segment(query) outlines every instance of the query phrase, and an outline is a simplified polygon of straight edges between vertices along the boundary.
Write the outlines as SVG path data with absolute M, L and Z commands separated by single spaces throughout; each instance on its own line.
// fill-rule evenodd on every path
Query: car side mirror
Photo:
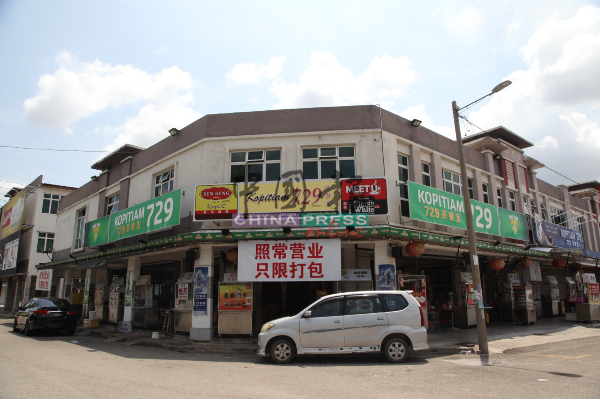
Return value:
M 307 311 L 303 314 L 303 318 L 310 318 L 312 316 L 312 312 L 313 311 L 309 310 Z

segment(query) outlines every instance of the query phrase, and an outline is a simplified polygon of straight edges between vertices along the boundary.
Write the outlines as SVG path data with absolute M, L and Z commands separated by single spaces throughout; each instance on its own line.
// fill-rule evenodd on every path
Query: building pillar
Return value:
M 72 292 L 72 279 L 73 268 L 69 268 L 65 270 L 65 272 L 63 290 L 61 294 L 61 298 L 69 300 L 70 297 Z
M 431 186 L 439 190 L 444 190 L 443 185 L 443 172 L 442 168 L 441 155 L 437 153 L 432 153 L 431 158 L 432 163 L 430 168 L 431 182 Z
M 473 184 L 473 192 L 474 196 L 473 200 L 483 202 L 482 187 L 482 182 L 481 171 L 477 169 L 473 169 L 473 176 L 472 180 Z
M 94 309 L 93 300 L 95 290 L 96 268 L 86 269 L 86 274 L 84 295 L 83 310 L 82 314 L 84 319 L 88 317 L 88 312 Z
M 126 286 L 125 291 L 125 301 L 124 314 L 123 321 L 130 322 L 133 320 L 133 305 L 132 299 L 134 282 L 138 281 L 140 276 L 141 266 L 141 257 L 132 257 L 128 259 L 127 274 L 125 281 Z
M 29 301 L 30 299 L 31 283 L 32 279 L 32 275 L 29 274 L 24 277 L 24 287 L 22 297 L 22 303 L 23 305 Z
M 540 195 L 537 179 L 537 172 L 533 171 L 530 171 L 531 173 L 530 191 L 533 190 L 533 200 L 537 210 L 537 212 L 540 216 L 541 218 L 541 207 L 542 203 L 541 194 Z
M 207 315 L 195 315 L 196 311 L 192 310 L 192 326 L 190 332 L 190 339 L 193 340 L 207 341 L 213 339 L 213 296 L 212 291 L 214 271 L 213 260 L 213 245 L 199 245 L 200 255 L 199 259 L 194 261 L 194 270 L 198 267 L 207 267 L 208 273 L 207 292 L 207 306 L 206 304 Z M 197 280 L 196 274 L 194 274 L 194 296 L 195 296 Z
M 9 277 L 6 282 L 6 287 L 4 295 L 4 303 L 3 312 L 11 312 L 14 299 L 13 293 L 14 295 L 14 283 L 15 279 L 13 277 Z
M 489 150 L 485 150 L 481 152 L 484 154 L 486 170 L 490 173 L 488 188 L 488 193 L 490 204 L 497 206 L 499 206 L 497 198 L 497 188 L 495 168 L 494 159 L 493 160 L 494 153 Z
M 421 152 L 421 148 L 418 146 L 413 144 L 409 146 L 409 179 L 414 182 L 419 184 L 423 184 L 422 179 Z
M 20 302 L 22 294 L 22 290 L 23 282 L 22 276 L 17 276 L 16 279 L 16 285 L 14 293 L 14 298 L 12 306 L 12 312 L 16 312 L 21 307 Z
M 389 245 L 390 242 L 386 240 L 381 240 L 374 243 L 375 248 L 374 251 L 374 262 L 376 290 L 380 290 L 379 283 L 379 266 L 383 264 L 391 264 L 396 266 L 396 260 L 391 255 L 391 249 Z

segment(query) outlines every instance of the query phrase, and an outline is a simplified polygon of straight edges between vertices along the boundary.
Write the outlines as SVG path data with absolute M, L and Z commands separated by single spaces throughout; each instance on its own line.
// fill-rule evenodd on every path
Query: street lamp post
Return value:
M 478 301 L 483 299 L 477 249 L 469 191 L 467 182 L 468 180 L 464 157 L 463 146 L 459 122 L 459 111 L 475 104 L 487 97 L 503 89 L 512 83 L 511 81 L 505 81 L 493 88 L 491 93 L 461 108 L 457 106 L 456 101 L 452 101 L 452 106 L 459 156 L 459 161 L 461 173 L 461 179 L 462 191 L 464 202 L 468 237 L 471 268 L 476 301 L 476 318 L 479 348 L 482 354 L 488 354 L 488 344 L 485 320 L 484 311 L 480 306 L 483 302 Z

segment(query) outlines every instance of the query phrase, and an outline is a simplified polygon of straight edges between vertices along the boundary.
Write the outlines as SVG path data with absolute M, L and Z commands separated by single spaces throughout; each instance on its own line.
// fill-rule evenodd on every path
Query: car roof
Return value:
M 324 299 L 337 297 L 351 295 L 363 295 L 386 294 L 397 294 L 402 293 L 409 294 L 413 291 L 402 291 L 394 290 L 396 291 L 384 290 L 380 290 L 376 291 L 363 291 L 347 292 L 337 293 L 325 296 L 323 296 L 320 300 Z

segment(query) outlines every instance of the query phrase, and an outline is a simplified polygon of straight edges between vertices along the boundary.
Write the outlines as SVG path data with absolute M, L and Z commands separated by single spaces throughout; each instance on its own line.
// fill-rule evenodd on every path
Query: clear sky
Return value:
M 170 127 L 183 127 L 206 114 L 290 108 L 381 103 L 384 108 L 410 119 L 421 118 L 425 127 L 454 138 L 451 101 L 464 105 L 484 95 L 499 82 L 509 78 L 514 84 L 464 113 L 467 118 L 483 130 L 502 125 L 535 144 L 525 153 L 577 182 L 600 179 L 600 111 L 600 4 L 587 1 L 493 1 L 236 1 L 0 1 L 0 133 L 2 146 L 111 151 L 126 143 L 147 147 L 163 138 Z M 27 184 L 42 173 L 45 182 L 80 187 L 98 172 L 89 167 L 105 153 L 70 153 L 0 148 L 0 195 L 16 182 Z M 546 169 L 540 169 L 538 177 L 554 184 L 573 183 Z M 477 127 L 463 125 L 463 133 L 478 133 Z

